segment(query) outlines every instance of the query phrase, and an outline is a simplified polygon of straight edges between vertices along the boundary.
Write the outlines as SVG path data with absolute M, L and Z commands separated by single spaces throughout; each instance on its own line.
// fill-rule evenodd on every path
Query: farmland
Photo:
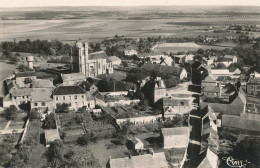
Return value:
M 216 49 L 220 50 L 221 49 L 230 48 L 234 47 L 234 44 L 230 43 L 223 43 L 212 45 L 200 45 L 193 42 L 190 42 L 186 43 L 166 43 L 160 44 L 154 49 L 155 51 L 164 52 L 170 53 L 171 52 L 175 53 L 185 51 L 185 52 L 190 51 L 196 51 L 200 48 L 205 49 Z
M 217 33 L 210 29 L 209 26 L 218 24 L 222 25 L 235 23 L 256 24 L 260 19 L 256 17 L 248 18 L 206 18 L 184 17 L 179 17 L 160 19 L 138 20 L 120 20 L 116 18 L 105 18 L 100 16 L 95 18 L 71 19 L 44 20 L 45 19 L 37 20 L 2 20 L 0 35 L 1 41 L 13 41 L 14 37 L 17 41 L 27 39 L 34 40 L 38 39 L 45 40 L 52 40 L 57 39 L 70 44 L 79 39 L 86 40 L 94 42 L 101 41 L 106 38 L 112 37 L 116 34 L 134 38 L 153 36 L 184 37 L 195 37 L 199 35 L 204 36 L 204 35 L 217 36 L 226 36 L 231 34 L 229 33 Z M 260 32 L 254 32 L 253 36 L 259 36 Z

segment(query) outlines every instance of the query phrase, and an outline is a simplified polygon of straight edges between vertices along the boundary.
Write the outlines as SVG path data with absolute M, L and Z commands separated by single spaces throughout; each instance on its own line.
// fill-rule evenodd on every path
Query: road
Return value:
M 190 119 L 189 121 L 192 128 L 190 134 L 190 141 L 188 147 L 187 153 L 187 157 L 185 162 L 183 166 L 183 168 L 193 168 L 198 166 L 198 160 L 200 160 L 199 156 L 201 145 L 200 147 L 201 137 L 201 120 L 199 104 L 199 94 L 200 90 L 198 87 L 200 86 L 189 86 L 190 89 L 191 87 L 192 92 L 196 92 L 198 94 L 193 94 L 194 99 L 193 103 L 198 105 L 198 108 L 190 112 Z

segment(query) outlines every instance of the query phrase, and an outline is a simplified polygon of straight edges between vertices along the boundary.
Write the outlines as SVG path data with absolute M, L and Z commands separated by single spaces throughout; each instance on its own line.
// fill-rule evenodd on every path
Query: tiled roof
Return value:
M 229 74 L 229 70 L 227 69 L 211 69 L 212 70 L 210 72 L 214 75 L 228 75 Z
M 54 91 L 53 95 L 65 95 L 80 94 L 84 94 L 87 92 L 79 86 L 60 86 Z
M 110 160 L 110 168 L 167 168 L 168 166 L 168 164 L 165 157 L 164 152 L 160 152 L 160 153 L 147 154 L 134 156 L 131 156 L 131 158 L 127 157 L 123 158 L 113 159 Z
M 89 54 L 89 60 L 104 59 L 106 59 L 107 63 L 110 62 L 111 62 L 111 61 L 105 52 L 106 51 L 101 51 L 97 52 Z
M 50 89 L 43 88 L 39 89 L 36 89 L 31 92 L 31 102 L 47 102 L 52 100 L 51 96 L 52 94 L 52 90 Z
M 145 63 L 143 66 L 144 69 L 149 71 L 153 70 L 158 72 L 161 73 L 175 75 L 180 75 L 183 69 L 184 68 L 172 66 L 159 65 L 157 64 Z
M 61 74 L 61 79 L 62 77 L 63 82 L 73 81 L 78 80 L 82 80 L 82 81 L 86 80 L 86 76 L 82 73 L 73 73 L 69 74 Z
M 210 73 L 208 73 L 208 76 L 203 80 L 206 82 L 216 82 L 216 78 Z
M 223 57 L 223 61 L 233 61 L 233 58 L 237 56 L 231 55 L 226 55 Z
M 33 88 L 14 88 L 14 90 L 12 92 L 12 96 L 27 96 L 31 95 L 32 89 Z
M 163 136 L 179 135 L 184 135 L 188 134 L 188 127 L 176 127 L 172 128 L 161 128 L 161 129 Z
M 207 85 L 203 88 L 202 88 L 201 92 L 214 93 L 220 93 L 220 87 L 216 86 Z
M 51 80 L 45 79 L 36 79 L 32 81 L 32 88 L 50 88 L 54 87 L 53 82 Z
M 33 71 L 29 71 L 27 72 L 19 72 L 15 74 L 16 78 L 19 77 L 27 77 L 36 76 L 35 72 Z
M 233 101 L 231 104 L 212 103 L 208 103 L 202 102 L 200 104 L 201 108 L 205 107 L 206 105 L 210 106 L 213 111 L 215 112 L 219 112 L 224 114 L 233 115 L 239 115 L 244 112 L 244 107 L 246 102 L 246 98 L 240 93 Z

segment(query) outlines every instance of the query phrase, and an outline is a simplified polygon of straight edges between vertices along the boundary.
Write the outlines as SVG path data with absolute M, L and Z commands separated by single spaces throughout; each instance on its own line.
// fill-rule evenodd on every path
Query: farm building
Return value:
M 61 74 L 61 76 L 63 83 L 62 85 L 65 86 L 71 86 L 79 83 L 83 81 L 86 81 L 86 76 L 82 73 L 81 72 L 79 73 L 63 74 Z
M 19 72 L 15 74 L 15 80 L 16 84 L 20 87 L 29 87 L 32 81 L 36 79 L 36 75 L 34 71 L 29 71 L 27 72 Z

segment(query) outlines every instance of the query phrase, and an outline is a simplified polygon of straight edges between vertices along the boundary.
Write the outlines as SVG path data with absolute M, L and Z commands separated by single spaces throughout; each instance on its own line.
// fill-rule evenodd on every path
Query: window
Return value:
M 16 100 L 16 97 L 13 98 Z
M 252 89 L 255 87 L 251 86 L 251 90 Z
M 260 89 L 260 85 L 258 85 L 258 89 Z
M 69 100 L 71 100 L 71 96 L 69 96 Z
M 41 105 L 44 106 L 45 106 L 45 102 L 42 102 Z
M 56 97 L 56 100 L 58 100 L 58 97 Z
M 34 103 L 34 106 L 38 106 L 38 103 Z
M 82 99 L 84 99 L 84 95 L 82 95 Z
M 65 100 L 65 96 L 63 96 L 63 100 Z
M 77 95 L 76 96 L 75 94 L 74 99 L 77 100 Z
M 98 63 L 99 67 L 100 70 L 101 65 L 100 67 L 100 63 Z

